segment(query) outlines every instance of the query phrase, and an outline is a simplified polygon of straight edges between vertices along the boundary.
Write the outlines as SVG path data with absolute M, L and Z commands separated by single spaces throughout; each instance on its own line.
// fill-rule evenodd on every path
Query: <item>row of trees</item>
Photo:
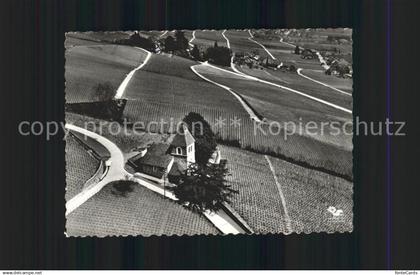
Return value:
M 226 66 L 230 66 L 231 59 L 232 53 L 230 49 L 226 47 L 222 46 L 218 46 L 217 42 L 215 42 L 213 47 L 211 47 L 207 48 L 204 52 L 200 52 L 200 51 L 197 45 L 194 45 L 193 49 L 191 51 L 191 56 L 195 59 L 200 61 L 204 61 L 206 60 L 217 65 Z

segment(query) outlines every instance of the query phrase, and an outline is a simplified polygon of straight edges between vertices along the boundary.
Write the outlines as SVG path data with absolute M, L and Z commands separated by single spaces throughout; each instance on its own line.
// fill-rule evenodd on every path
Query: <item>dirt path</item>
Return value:
M 198 72 L 195 67 L 198 66 L 212 66 L 205 62 L 200 65 L 194 65 L 190 67 L 193 72 L 198 76 L 204 80 L 224 89 L 230 92 L 239 102 L 245 110 L 249 115 L 251 119 L 257 122 L 262 122 L 262 121 L 259 117 L 245 101 L 235 92 L 229 87 L 228 87 L 217 82 L 211 80 L 205 77 Z
M 115 95 L 115 98 L 118 99 L 122 97 L 127 86 L 129 82 L 133 76 L 136 71 L 141 69 L 143 66 L 147 64 L 151 56 L 151 52 L 148 51 L 142 48 L 136 47 L 134 48 L 136 48 L 146 52 L 147 54 L 147 55 L 144 61 L 136 68 L 131 71 L 130 72 L 123 81 L 120 85 Z
M 190 47 L 194 47 L 194 44 L 191 43 L 195 40 L 196 36 L 195 38 L 195 31 L 196 33 L 195 29 L 192 33 L 192 37 L 189 42 Z
M 265 46 L 258 42 L 253 39 L 253 36 L 250 30 L 248 30 L 248 32 L 250 36 L 248 39 L 249 40 L 257 44 L 262 47 L 273 60 L 276 60 L 276 57 L 273 56 Z
M 275 170 L 268 156 L 266 154 L 265 157 L 269 165 L 269 167 L 272 173 L 278 190 L 280 197 L 282 206 L 284 210 L 285 222 L 285 227 L 287 231 L 285 234 L 288 234 L 292 232 L 291 223 L 290 217 L 288 213 L 286 202 L 284 195 L 282 191 L 282 188 L 280 184 L 276 175 Z

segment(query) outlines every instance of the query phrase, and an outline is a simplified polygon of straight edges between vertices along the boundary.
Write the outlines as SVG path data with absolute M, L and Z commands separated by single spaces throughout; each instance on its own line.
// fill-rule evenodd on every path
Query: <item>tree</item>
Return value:
M 191 51 L 191 55 L 194 59 L 199 60 L 200 60 L 200 52 L 197 45 L 194 45 L 193 49 Z
M 213 47 L 207 48 L 206 53 L 205 55 L 209 62 L 219 65 L 224 66 L 230 66 L 231 56 L 231 50 L 228 48 L 223 46 L 219 46 L 217 47 Z
M 174 38 L 171 36 L 167 36 L 164 41 L 165 49 L 166 52 L 170 52 L 176 50 L 176 44 Z
M 104 83 L 100 83 L 93 87 L 94 92 L 93 95 L 93 99 L 96 101 L 106 101 L 111 100 L 114 98 L 116 91 L 113 86 L 110 82 L 106 82 Z
M 176 50 L 180 50 L 183 51 L 188 49 L 189 47 L 189 43 L 187 39 L 186 39 L 183 31 L 178 31 L 178 29 L 175 33 L 175 36 Z
M 216 211 L 220 209 L 222 203 L 227 202 L 228 204 L 234 193 L 238 193 L 236 190 L 232 189 L 230 185 L 226 184 L 226 177 L 228 174 L 228 170 L 224 165 L 216 164 L 208 164 L 204 165 L 196 164 L 191 164 L 183 175 L 181 175 L 179 181 L 174 186 L 169 188 L 175 195 L 181 204 L 194 211 L 198 212 L 202 212 L 206 210 Z
M 294 52 L 295 54 L 299 55 L 300 53 L 300 49 L 298 45 L 296 45 Z
M 194 112 L 190 112 L 183 120 L 183 121 L 195 139 L 195 146 L 196 150 L 195 155 L 196 162 L 203 165 L 207 164 L 209 159 L 215 150 L 217 146 L 216 137 L 211 128 L 208 122 L 199 114 Z
M 135 33 L 131 35 L 129 39 L 124 39 L 119 41 L 120 43 L 143 48 L 147 50 L 154 51 L 155 47 L 155 45 L 152 39 L 143 37 L 137 32 L 135 32 Z

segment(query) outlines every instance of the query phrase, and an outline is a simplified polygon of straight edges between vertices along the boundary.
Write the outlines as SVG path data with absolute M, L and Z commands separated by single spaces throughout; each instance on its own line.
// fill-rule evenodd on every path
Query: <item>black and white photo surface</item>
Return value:
M 352 29 L 294 29 L 186 30 L 93 32 L 66 32 L 65 48 L 66 174 L 66 236 L 114 236 L 262 234 L 273 233 L 282 234 L 323 232 L 334 233 L 353 231 L 353 151 L 352 46 Z

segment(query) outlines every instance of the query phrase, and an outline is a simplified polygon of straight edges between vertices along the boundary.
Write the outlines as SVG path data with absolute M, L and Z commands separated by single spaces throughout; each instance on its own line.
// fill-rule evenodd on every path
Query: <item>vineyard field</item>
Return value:
M 231 175 L 227 177 L 228 183 L 236 190 L 240 192 L 232 197 L 231 205 L 257 234 L 272 233 L 282 233 L 286 232 L 284 210 L 281 203 L 280 196 L 266 160 L 263 155 L 248 152 L 235 148 L 219 145 L 221 152 L 222 158 L 227 159 L 227 167 Z
M 67 216 L 66 230 L 68 235 L 73 236 L 96 236 L 100 237 L 111 236 L 118 236 L 139 235 L 143 236 L 160 235 L 182 235 L 186 234 L 190 235 L 203 234 L 219 234 L 218 230 L 204 217 L 199 214 L 186 209 L 182 206 L 159 195 L 137 184 L 131 185 L 132 191 L 123 196 L 116 193 L 111 182 L 99 192 Z
M 65 196 L 66 202 L 72 198 L 76 195 L 81 192 L 86 181 L 92 177 L 95 173 L 99 166 L 99 161 L 89 154 L 77 140 L 73 136 L 69 135 L 66 138 L 66 152 L 65 156 L 66 162 L 66 192 Z
M 353 108 L 353 102 L 352 97 L 341 93 L 330 88 L 305 78 L 297 74 L 298 73 L 283 72 L 279 70 L 266 70 L 250 69 L 245 66 L 240 67 L 236 66 L 239 70 L 247 74 L 290 88 L 297 90 L 306 94 L 329 102 L 350 110 Z M 332 77 L 333 78 L 340 79 L 334 76 L 328 76 L 322 73 L 316 73 L 316 76 L 325 75 L 322 80 L 329 80 L 324 83 L 329 84 Z M 302 70 L 303 74 L 311 77 L 314 73 L 306 73 L 309 72 L 313 72 L 313 70 Z M 351 79 L 349 84 L 346 80 L 347 85 L 345 91 L 351 93 L 352 85 L 351 87 Z M 333 80 L 336 84 L 338 81 Z
M 301 167 L 273 157 L 269 157 L 282 190 L 284 196 L 286 208 L 291 221 L 291 228 L 293 232 L 343 232 L 352 230 L 352 183 L 342 179 L 324 173 Z M 228 178 L 229 183 L 240 192 L 232 200 L 231 204 L 257 233 L 277 232 L 284 232 L 284 211 L 278 190 L 275 184 L 274 177 L 263 154 L 256 154 L 235 148 L 224 146 L 219 146 L 223 158 L 227 158 L 227 166 L 231 174 Z M 326 210 L 331 206 L 343 211 L 344 215 L 336 217 Z M 277 215 L 276 217 L 268 216 L 266 212 Z
M 132 47 L 115 45 L 93 45 L 89 46 L 77 46 L 67 49 L 65 55 L 66 60 L 65 69 L 65 74 L 66 86 L 65 90 L 66 96 L 66 102 L 71 103 L 94 101 L 94 87 L 99 84 L 103 84 L 108 81 L 116 91 L 121 83 L 129 72 L 140 64 L 146 56 L 145 52 L 141 50 Z
M 281 184 L 285 199 L 287 203 L 287 207 L 294 231 L 307 233 L 316 232 L 348 232 L 353 230 L 352 222 L 353 218 L 353 186 L 352 182 L 320 172 L 300 167 L 276 158 L 270 157 L 278 179 Z M 334 216 L 328 209 L 332 207 L 337 210 L 342 210 L 342 215 Z

